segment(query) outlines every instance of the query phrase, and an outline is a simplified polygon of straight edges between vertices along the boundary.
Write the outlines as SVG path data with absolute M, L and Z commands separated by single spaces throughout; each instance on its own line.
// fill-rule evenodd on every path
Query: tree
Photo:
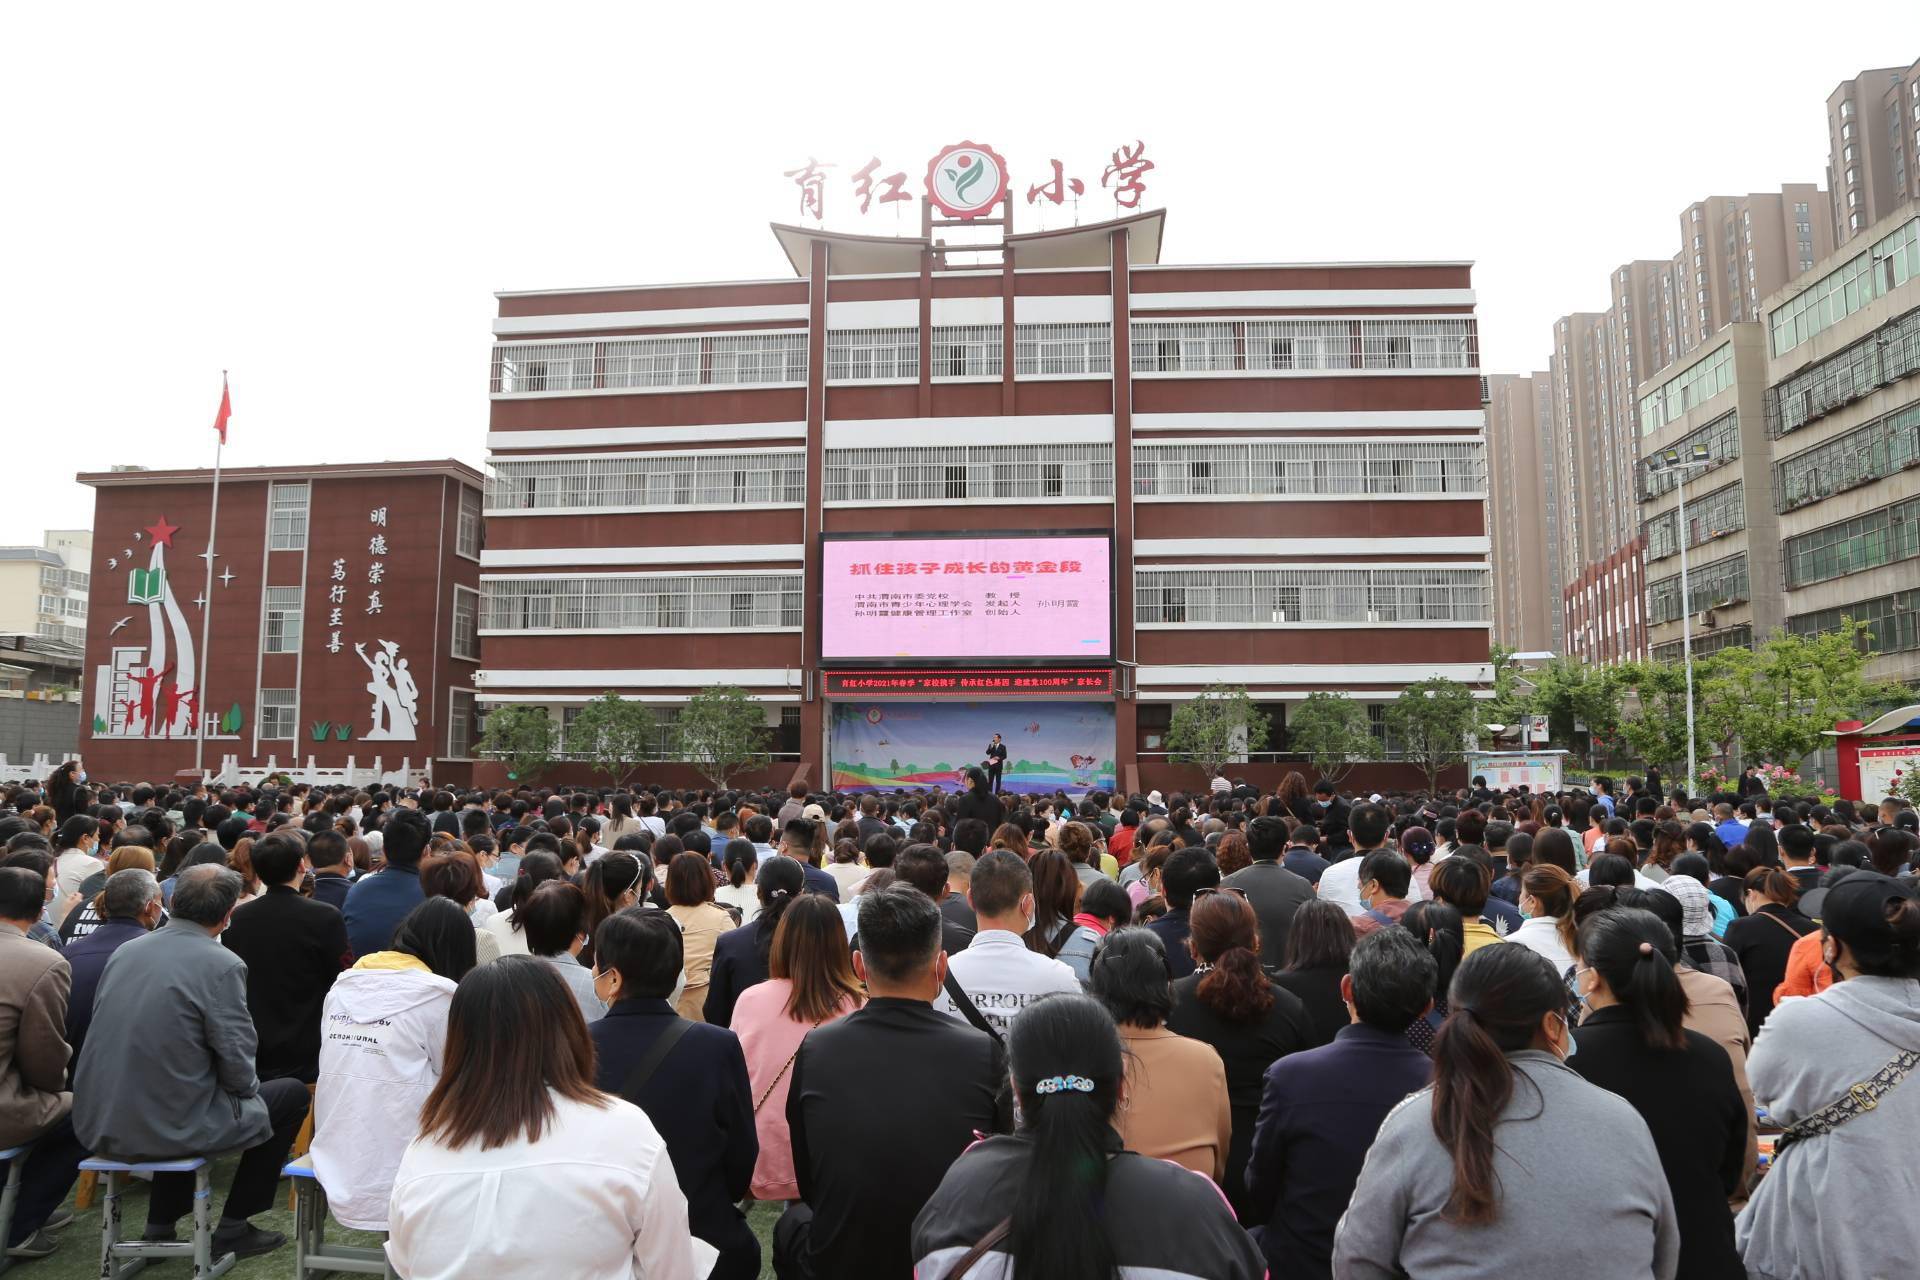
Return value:
M 474 747 L 481 756 L 500 760 L 507 766 L 509 779 L 525 779 L 548 768 L 555 761 L 556 727 L 546 708 L 525 704 L 509 704 L 494 709 L 485 718 L 482 736 Z
M 1199 697 L 1174 707 L 1166 739 L 1171 762 L 1198 764 L 1210 778 L 1218 776 L 1226 763 L 1244 757 L 1252 742 L 1264 742 L 1268 729 L 1268 717 L 1255 706 L 1244 686 L 1215 685 L 1208 687 Z
M 572 751 L 588 760 L 595 771 L 606 775 L 614 786 L 622 785 L 632 771 L 632 766 L 645 760 L 651 754 L 657 731 L 657 720 L 651 709 L 640 703 L 624 699 L 611 690 L 585 704 L 571 728 L 569 746 Z
M 770 758 L 764 748 L 768 730 L 763 709 L 738 686 L 722 685 L 703 688 L 690 699 L 677 724 L 678 741 L 683 758 L 694 764 L 717 789 L 725 789 L 731 776 L 766 766 Z
M 1437 677 L 1408 685 L 1386 711 L 1388 729 L 1399 742 L 1408 760 L 1420 767 L 1426 775 L 1429 793 L 1436 791 L 1438 774 L 1449 766 L 1464 762 L 1466 749 L 1478 729 L 1479 712 L 1471 691 L 1465 684 Z
M 1378 754 L 1378 743 L 1371 731 L 1365 709 L 1347 695 L 1325 691 L 1317 691 L 1309 694 L 1290 714 L 1288 722 L 1289 745 L 1308 757 L 1322 778 L 1337 785 L 1355 765 Z
M 1633 713 L 1622 719 L 1619 732 L 1632 752 L 1647 764 L 1660 767 L 1671 778 L 1683 774 L 1687 755 L 1685 678 L 1682 664 L 1646 661 L 1623 664 L 1616 670 L 1622 687 L 1632 692 L 1637 705 Z M 1699 710 L 1700 685 L 1696 679 L 1695 710 Z
M 1867 624 L 1848 618 L 1839 630 L 1812 635 L 1777 633 L 1756 650 L 1727 649 L 1713 655 L 1717 680 L 1727 685 L 1730 726 L 1747 763 L 1773 762 L 1792 767 L 1824 744 L 1823 734 L 1840 718 L 1872 719 L 1871 710 L 1904 700 L 1905 689 L 1865 677 L 1864 668 L 1874 656 Z

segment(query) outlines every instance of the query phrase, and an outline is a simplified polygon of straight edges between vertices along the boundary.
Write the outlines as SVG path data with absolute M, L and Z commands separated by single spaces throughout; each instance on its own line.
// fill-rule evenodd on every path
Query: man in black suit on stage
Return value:
M 1000 734 L 995 733 L 986 748 L 984 762 L 988 773 L 989 789 L 993 794 L 999 794 L 1001 790 L 1001 779 L 1008 752 Z

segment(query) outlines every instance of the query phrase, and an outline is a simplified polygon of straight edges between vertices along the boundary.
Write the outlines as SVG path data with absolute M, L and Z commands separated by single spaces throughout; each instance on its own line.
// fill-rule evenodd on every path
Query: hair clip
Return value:
M 1068 1075 L 1051 1077 L 1040 1080 L 1035 1087 L 1036 1094 L 1051 1094 L 1069 1090 L 1082 1093 L 1092 1093 L 1095 1087 L 1093 1080 L 1084 1077 Z
M 776 900 L 790 896 L 789 891 L 782 889 L 774 889 L 769 896 Z
M 1654 947 L 1648 942 L 1643 941 L 1639 945 L 1639 953 L 1644 956 L 1650 956 L 1654 954 Z

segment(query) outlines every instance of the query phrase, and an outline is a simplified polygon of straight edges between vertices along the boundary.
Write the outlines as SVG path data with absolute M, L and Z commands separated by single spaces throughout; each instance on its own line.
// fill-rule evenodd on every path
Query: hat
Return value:
M 1828 889 L 1822 909 L 1821 923 L 1828 933 L 1854 950 L 1864 950 L 1870 955 L 1886 955 L 1896 948 L 1895 933 L 1887 918 L 1887 904 L 1912 898 L 1914 891 L 1891 877 L 1872 871 L 1856 871 Z
M 1682 909 L 1682 937 L 1702 937 L 1711 935 L 1714 917 L 1710 891 L 1692 876 L 1673 874 L 1657 886 L 1678 900 Z
M 1379 793 L 1372 793 L 1369 797 L 1369 802 L 1375 804 L 1381 803 L 1382 799 L 1382 795 Z
M 1149 791 L 1147 799 L 1150 805 L 1158 806 L 1164 804 L 1162 793 L 1159 790 Z

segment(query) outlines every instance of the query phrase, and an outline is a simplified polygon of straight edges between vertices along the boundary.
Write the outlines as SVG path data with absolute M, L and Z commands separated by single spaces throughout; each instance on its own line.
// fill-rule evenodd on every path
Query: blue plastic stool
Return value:
M 8 1163 L 8 1171 L 3 1191 L 0 1191 L 0 1273 L 4 1273 L 14 1261 L 6 1255 L 6 1243 L 9 1238 L 23 1174 L 25 1158 L 32 1150 L 32 1143 L 0 1150 L 0 1160 Z
M 397 1275 L 388 1261 L 384 1247 L 353 1246 L 340 1244 L 328 1245 L 325 1239 L 328 1205 L 325 1192 L 305 1156 L 283 1167 L 283 1175 L 292 1179 L 295 1198 L 295 1248 L 296 1276 L 303 1280 L 310 1275 L 341 1273 L 377 1275 L 397 1280 Z
M 231 1252 L 216 1260 L 212 1257 L 211 1164 L 205 1156 L 164 1161 L 124 1162 L 94 1157 L 82 1161 L 79 1169 L 105 1175 L 100 1280 L 117 1280 L 140 1273 L 149 1261 L 192 1259 L 194 1280 L 208 1280 L 226 1273 L 237 1260 Z M 194 1173 L 192 1240 L 184 1242 L 155 1242 L 142 1239 L 126 1240 L 121 1239 L 121 1195 L 126 1177 L 136 1173 Z

